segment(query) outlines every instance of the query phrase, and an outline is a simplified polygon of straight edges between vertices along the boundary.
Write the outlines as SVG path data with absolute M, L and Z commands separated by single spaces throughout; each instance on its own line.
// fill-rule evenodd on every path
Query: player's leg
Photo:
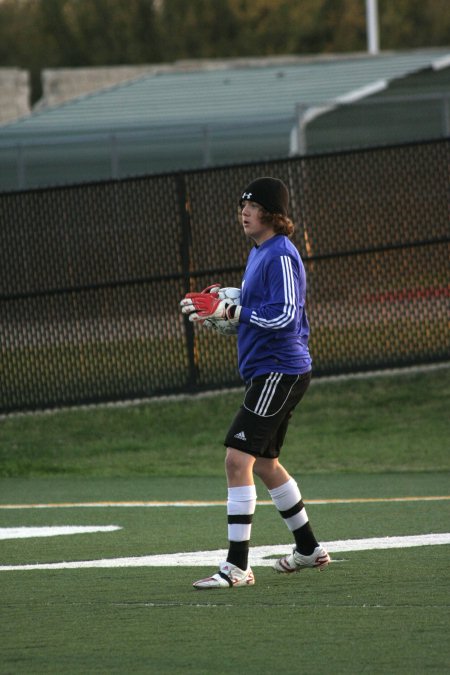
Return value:
M 255 473 L 259 476 L 266 486 L 273 502 L 294 538 L 297 551 L 304 555 L 311 555 L 319 544 L 314 535 L 300 491 L 298 484 L 288 473 L 280 463 L 278 459 L 271 460 L 258 457 L 255 467 Z
M 235 587 L 254 584 L 254 577 L 251 569 L 248 565 L 248 559 L 252 522 L 256 504 L 256 491 L 253 478 L 253 465 L 255 461 L 255 457 L 234 448 L 228 447 L 225 462 L 228 486 L 227 509 L 228 535 L 229 546 L 226 561 L 219 565 L 219 571 L 211 577 L 194 582 L 194 587 L 198 589 Z
M 322 570 L 330 561 L 328 554 L 322 546 L 318 543 L 311 526 L 298 484 L 290 475 L 278 459 L 287 431 L 293 408 L 287 411 L 271 441 L 271 457 L 258 457 L 255 462 L 254 473 L 259 476 L 268 489 L 273 502 L 294 538 L 295 546 L 293 553 L 278 560 L 274 564 L 274 569 L 279 572 L 294 572 L 306 567 L 317 567 Z M 290 402 L 296 406 L 305 392 L 301 389 L 296 393 L 294 388 Z
M 220 564 L 218 572 L 210 577 L 195 582 L 194 587 L 198 589 L 211 588 L 226 588 L 231 586 L 250 585 L 254 583 L 253 573 L 248 566 L 248 556 L 252 521 L 256 503 L 256 492 L 253 475 L 253 469 L 260 437 L 268 434 L 267 430 L 260 431 L 261 418 L 242 405 L 232 423 L 225 439 L 226 450 L 225 467 L 228 487 L 227 504 L 228 537 L 229 547 L 226 561 Z M 260 396 L 266 379 L 262 378 L 256 384 L 249 383 L 246 390 L 246 397 L 256 389 L 256 396 Z
M 298 484 L 288 473 L 278 460 L 258 458 L 255 464 L 254 471 L 261 479 L 265 483 L 274 504 L 293 536 L 295 543 L 295 548 L 293 553 L 275 562 L 274 567 L 278 572 L 293 572 L 305 567 L 317 567 L 322 570 L 329 562 L 329 555 L 318 542 L 312 529 L 302 498 Z
M 228 486 L 227 505 L 228 537 L 229 545 L 227 561 L 244 571 L 248 569 L 248 557 L 253 516 L 256 504 L 256 490 L 253 477 L 253 466 L 256 458 L 235 448 L 227 447 L 225 466 Z
M 268 450 L 257 458 L 254 467 L 254 471 L 263 480 L 276 507 L 294 538 L 295 546 L 293 553 L 276 562 L 274 566 L 278 572 L 292 572 L 305 567 L 317 567 L 321 569 L 329 563 L 329 555 L 318 542 L 312 529 L 302 498 L 298 484 L 290 475 L 278 459 L 282 448 L 293 411 L 302 399 L 310 383 L 310 372 L 298 377 L 293 384 L 292 379 L 285 377 L 281 383 L 279 395 L 275 397 L 278 413 L 278 423 L 270 440 Z M 284 397 L 283 390 L 289 386 L 289 395 Z

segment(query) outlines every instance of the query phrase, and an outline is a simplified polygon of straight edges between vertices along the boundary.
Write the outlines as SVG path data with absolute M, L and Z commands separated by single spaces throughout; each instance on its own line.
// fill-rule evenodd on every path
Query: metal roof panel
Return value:
M 53 135 L 71 135 L 82 133 L 181 124 L 207 124 L 294 117 L 297 104 L 316 105 L 338 99 L 344 100 L 367 95 L 383 81 L 388 82 L 426 68 L 441 68 L 450 65 L 450 48 L 396 53 L 383 53 L 377 56 L 351 55 L 347 57 L 302 59 L 297 62 L 279 62 L 268 65 L 235 65 L 231 62 L 228 67 L 182 72 L 160 72 L 141 76 L 137 79 L 77 98 L 55 107 L 42 110 L 0 128 L 0 139 Z M 267 64 L 267 58 L 261 62 Z

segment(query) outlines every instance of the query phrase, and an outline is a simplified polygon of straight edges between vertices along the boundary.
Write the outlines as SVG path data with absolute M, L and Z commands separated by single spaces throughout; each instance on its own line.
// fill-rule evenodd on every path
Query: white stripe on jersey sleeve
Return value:
M 284 306 L 283 311 L 279 316 L 269 320 L 258 316 L 255 310 L 251 314 L 250 322 L 261 327 L 266 328 L 279 329 L 284 327 L 290 323 L 295 317 L 296 305 L 295 288 L 294 277 L 291 258 L 288 256 L 280 256 L 282 268 L 283 278 Z

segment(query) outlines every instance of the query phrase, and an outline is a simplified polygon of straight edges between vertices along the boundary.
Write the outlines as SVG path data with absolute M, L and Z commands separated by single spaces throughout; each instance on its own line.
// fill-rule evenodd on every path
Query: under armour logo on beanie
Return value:
M 241 207 L 244 200 L 253 201 L 261 205 L 264 209 L 270 213 L 280 213 L 286 216 L 288 215 L 289 194 L 286 185 L 279 179 L 268 177 L 263 177 L 255 180 L 248 185 L 242 194 L 239 203 Z

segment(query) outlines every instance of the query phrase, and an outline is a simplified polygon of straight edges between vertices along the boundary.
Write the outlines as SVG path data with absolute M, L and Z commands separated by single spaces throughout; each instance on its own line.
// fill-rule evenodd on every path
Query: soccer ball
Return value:
M 214 329 L 217 332 L 223 335 L 236 335 L 238 330 L 238 324 L 232 324 L 226 319 L 207 319 L 204 323 L 205 327 Z M 240 294 L 241 292 L 239 288 L 229 287 L 219 288 L 217 292 L 221 301 L 226 299 L 230 300 L 235 304 L 240 305 Z

